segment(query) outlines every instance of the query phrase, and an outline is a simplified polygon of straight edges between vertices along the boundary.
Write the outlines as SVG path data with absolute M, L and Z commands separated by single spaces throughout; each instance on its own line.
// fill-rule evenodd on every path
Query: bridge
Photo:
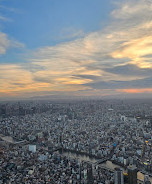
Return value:
M 107 158 L 102 158 L 104 159 L 99 159 L 96 163 L 95 161 L 95 165 L 98 165 L 103 163 L 107 161 L 109 159 Z

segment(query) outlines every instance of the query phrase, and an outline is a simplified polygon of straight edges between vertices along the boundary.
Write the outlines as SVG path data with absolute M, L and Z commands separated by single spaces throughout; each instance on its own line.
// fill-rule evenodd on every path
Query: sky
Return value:
M 152 97 L 152 0 L 75 0 L 18 0 L 0 0 L 0 100 L 7 99 L 18 99 L 49 96 L 50 97 L 82 97 L 120 97 L 124 98 L 131 97 Z

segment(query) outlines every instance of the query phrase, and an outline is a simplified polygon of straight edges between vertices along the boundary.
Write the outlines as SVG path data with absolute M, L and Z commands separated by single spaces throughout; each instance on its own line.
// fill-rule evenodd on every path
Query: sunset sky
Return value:
M 66 97 L 64 96 L 111 97 L 152 96 L 152 4 L 152 0 L 57 0 L 0 0 L 0 99 L 18 99 L 34 97 L 53 96 Z

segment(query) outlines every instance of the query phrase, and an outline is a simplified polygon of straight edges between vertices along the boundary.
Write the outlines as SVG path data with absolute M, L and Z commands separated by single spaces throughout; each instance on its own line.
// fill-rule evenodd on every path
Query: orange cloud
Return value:
M 112 53 L 112 57 L 117 58 L 127 58 L 127 57 L 131 59 L 131 63 L 136 64 L 142 68 L 152 67 L 151 61 L 147 62 L 147 60 L 145 63 L 146 58 L 143 57 L 143 56 L 152 54 L 152 37 L 150 36 L 145 36 L 136 40 L 132 40 L 127 42 L 122 45 L 124 48 L 119 50 Z M 149 59 L 150 61 L 150 58 Z
M 83 35 L 83 37 L 67 42 L 61 43 L 55 46 L 51 46 L 43 47 L 31 52 L 28 57 L 30 57 L 28 61 L 29 62 L 13 64 L 0 64 L 0 93 L 6 94 L 6 96 L 17 95 L 27 96 L 27 94 L 43 94 L 43 92 L 65 92 L 65 93 L 82 95 L 82 90 L 85 90 L 84 95 L 104 95 L 116 93 L 152 93 L 152 88 L 138 89 L 112 89 L 108 91 L 103 90 L 94 90 L 93 87 L 88 89 L 84 84 L 92 82 L 99 82 L 99 80 L 107 83 L 112 81 L 127 81 L 143 79 L 143 75 L 136 76 L 134 75 L 127 76 L 122 74 L 121 72 L 117 74 L 104 71 L 105 67 L 111 67 L 123 65 L 130 63 L 142 68 L 152 68 L 152 38 L 151 34 L 152 30 L 152 22 L 150 18 L 152 15 L 152 6 L 147 5 L 144 0 L 138 0 L 137 3 L 133 0 L 131 1 L 126 1 L 120 4 L 118 8 L 112 12 L 113 20 L 105 29 Z M 18 47 L 23 46 L 16 42 L 12 44 L 8 39 L 6 34 L 0 33 L 0 55 L 5 54 L 8 48 L 13 46 Z M 88 76 L 93 75 L 92 81 Z M 75 33 L 71 36 L 77 37 Z M 146 77 L 152 77 L 147 75 Z M 87 76 L 80 77 L 84 75 Z
M 152 92 L 152 88 L 145 88 L 143 89 L 121 89 L 115 90 L 119 92 L 130 93 L 151 93 Z

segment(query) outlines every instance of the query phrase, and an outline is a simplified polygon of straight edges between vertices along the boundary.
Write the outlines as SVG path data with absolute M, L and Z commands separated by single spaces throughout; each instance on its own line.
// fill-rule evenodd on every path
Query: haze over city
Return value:
M 39 0 L 28 0 L 24 1 L 14 0 L 5 0 L 0 2 L 0 97 L 2 100 L 9 99 L 18 99 L 36 97 L 57 97 L 62 98 L 70 96 L 73 97 L 114 97 L 126 98 L 137 97 L 151 97 L 152 87 L 152 4 L 151 0 L 101 0 L 78 0 L 74 1 L 68 0 L 47 0 L 43 1 Z
M 152 184 L 152 0 L 0 0 L 0 184 Z

